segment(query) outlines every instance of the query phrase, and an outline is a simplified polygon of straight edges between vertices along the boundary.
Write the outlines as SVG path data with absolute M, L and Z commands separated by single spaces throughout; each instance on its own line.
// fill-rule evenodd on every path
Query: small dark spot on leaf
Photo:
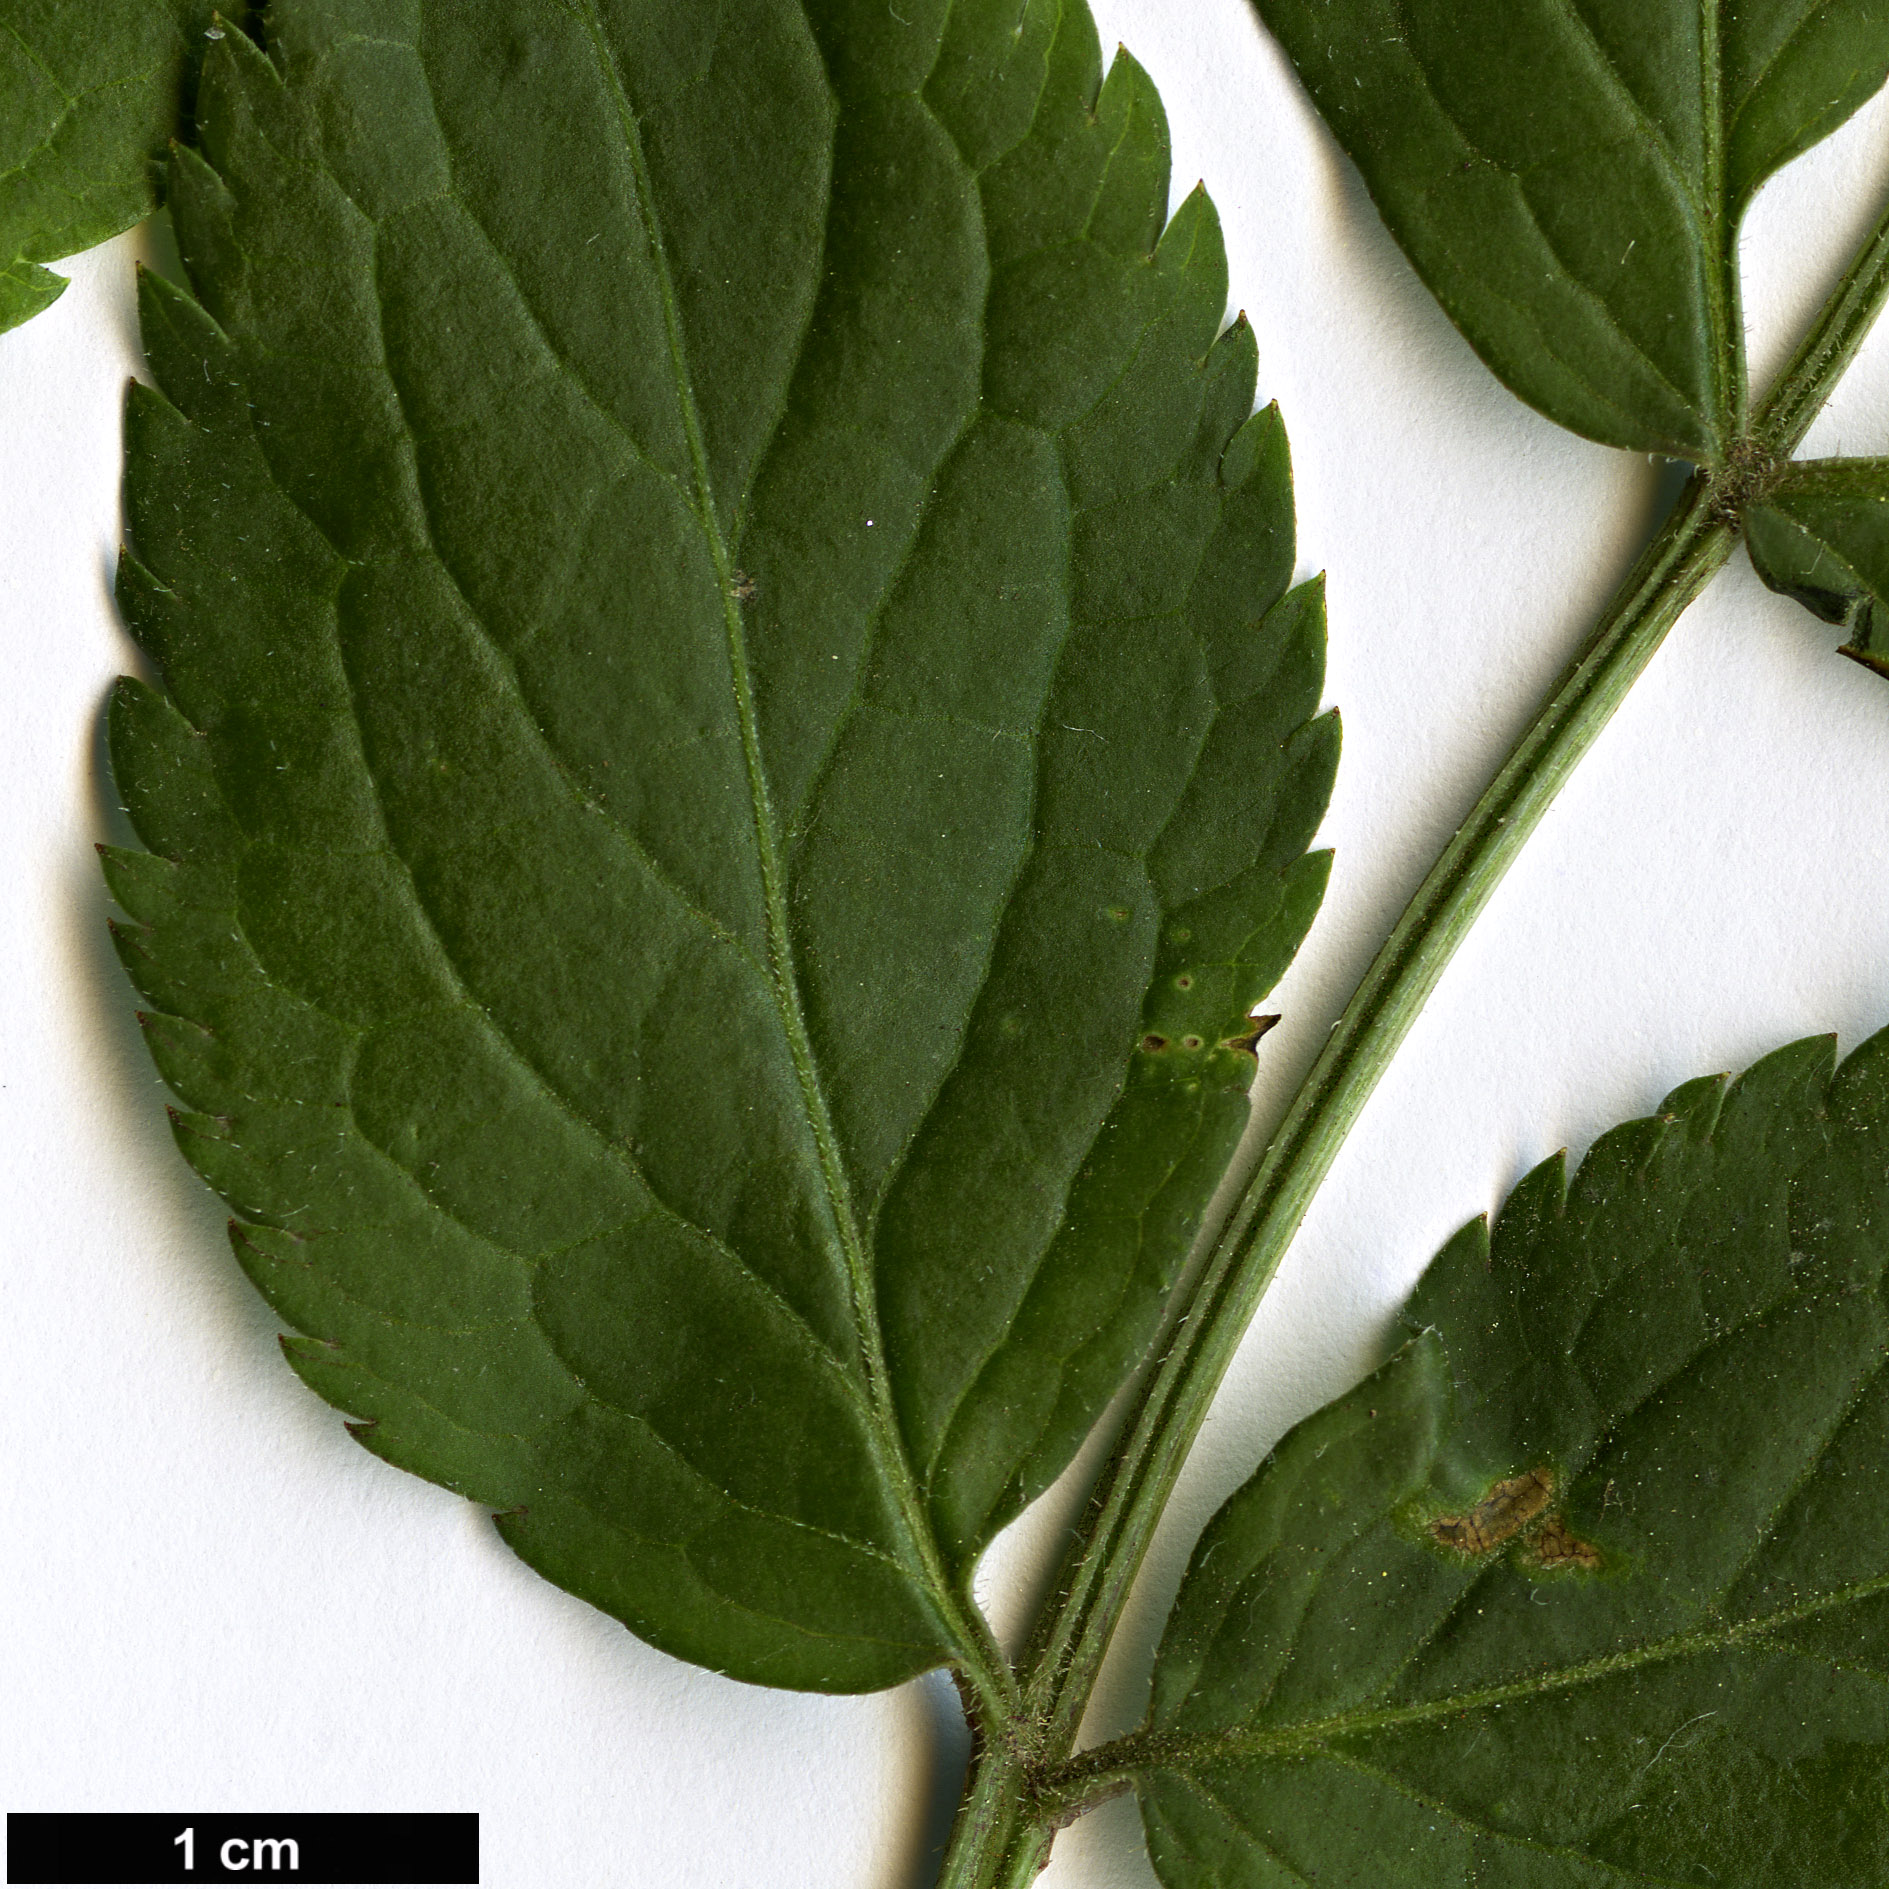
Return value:
M 1189 1051 L 1197 1051 L 1203 1046 L 1203 1039 L 1197 1035 L 1189 1034 L 1182 1039 L 1182 1047 Z
M 1175 979 L 1176 988 L 1183 990 L 1189 990 L 1193 987 L 1194 979 L 1190 973 L 1183 973 Z
M 751 602 L 757 594 L 757 584 L 745 571 L 738 569 L 733 572 L 733 593 L 738 600 L 744 603 Z
M 1156 1034 L 1147 1034 L 1142 1040 L 1141 1047 L 1143 1051 L 1151 1054 L 1165 1051 L 1169 1045 L 1166 1037 Z

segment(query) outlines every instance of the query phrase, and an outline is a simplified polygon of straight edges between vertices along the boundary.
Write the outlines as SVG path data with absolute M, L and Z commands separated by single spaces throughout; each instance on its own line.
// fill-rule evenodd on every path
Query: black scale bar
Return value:
M 227 1815 L 223 1814 L 11 1813 L 6 1817 L 9 1885 L 236 1883 L 297 1883 L 327 1885 L 479 1884 L 479 1820 L 476 1813 Z

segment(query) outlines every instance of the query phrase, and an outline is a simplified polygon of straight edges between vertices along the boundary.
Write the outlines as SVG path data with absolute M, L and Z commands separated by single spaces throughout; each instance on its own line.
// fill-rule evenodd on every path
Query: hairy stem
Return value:
M 1164 1507 L 1226 1369 L 1334 1157 L 1443 970 L 1547 809 L 1682 613 L 1729 558 L 1756 461 L 1775 463 L 1794 451 L 1889 298 L 1888 207 L 1721 471 L 1696 472 L 1592 634 L 1433 867 L 1360 983 L 1251 1175 L 1169 1330 L 1066 1552 L 1055 1591 L 1026 1655 L 1024 1710 L 976 1764 L 938 1889 L 1023 1889 L 1042 1865 L 1056 1826 L 1131 1781 L 1126 1771 L 1068 1764 L 1103 1659 Z
M 974 1757 L 966 1793 L 960 1805 L 940 1877 L 940 1889 L 1028 1889 L 1046 1861 L 1055 1830 L 1054 1816 L 1046 1816 L 1032 1786 L 1031 1767 L 1020 1753 L 1002 1744 L 988 1744 Z
M 1768 395 L 1751 429 L 1754 442 L 1775 459 L 1793 454 L 1868 334 L 1889 295 L 1889 209 L 1885 211 Z

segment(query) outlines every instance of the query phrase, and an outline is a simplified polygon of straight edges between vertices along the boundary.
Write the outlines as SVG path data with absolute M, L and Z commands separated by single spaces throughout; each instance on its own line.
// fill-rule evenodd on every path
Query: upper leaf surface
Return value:
M 187 123 L 187 96 L 206 35 L 236 29 L 219 25 L 213 0 L 100 0 L 82 7 L 53 0 L 0 0 L 0 333 L 32 316 L 57 298 L 65 282 L 39 265 L 92 247 L 143 219 L 155 206 L 168 142 Z M 224 13 L 239 19 L 247 9 L 234 3 Z
M 1407 1311 L 1424 1332 L 1375 1377 L 1295 1430 L 1202 1536 L 1159 1655 L 1142 1801 L 1157 1870 L 1174 1889 L 1210 1883 L 1576 1886 L 1736 1883 L 1743 1889 L 1822 1889 L 1889 1879 L 1889 1837 L 1878 1808 L 1889 1779 L 1889 1325 L 1882 1280 L 1889 1215 L 1889 1032 L 1833 1070 L 1827 1039 L 1779 1051 L 1732 1084 L 1698 1081 L 1595 1145 L 1569 1189 L 1557 1157 L 1518 1186 L 1491 1236 L 1475 1222 L 1438 1256 Z
M 1317 587 L 1285 593 L 1294 558 L 1288 468 L 1277 414 L 1251 415 L 1255 349 L 1243 323 L 1222 334 L 1225 267 L 1212 206 L 1197 192 L 1166 228 L 1166 133 L 1153 88 L 1126 58 L 1107 80 L 1080 4 L 826 5 L 285 0 L 272 15 L 273 60 L 231 43 L 206 68 L 198 155 L 179 154 L 172 207 L 199 304 L 148 282 L 144 334 L 161 395 L 132 395 L 123 603 L 168 692 L 120 694 L 113 764 L 149 854 L 109 862 L 156 1056 L 185 1103 L 184 1150 L 240 1214 L 243 1263 L 305 1341 L 291 1356 L 382 1455 L 508 1511 L 506 1537 L 536 1567 L 684 1656 L 774 1684 L 883 1685 L 961 1650 L 960 1575 L 994 1528 L 1058 1471 L 1139 1354 L 1246 1113 L 1252 1006 L 1283 969 L 1316 906 L 1326 862 L 1304 852 L 1330 783 L 1336 723 L 1317 718 L 1324 627 Z
M 1517 394 L 1560 423 L 1601 442 L 1718 464 L 1742 427 L 1744 351 L 1736 287 L 1737 226 L 1759 185 L 1781 165 L 1835 129 L 1875 91 L 1889 70 L 1889 3 L 1866 0 L 1502 0 L 1256 0 L 1415 268 L 1478 353 Z
M 1794 462 L 1767 483 L 1762 501 L 1746 507 L 1741 523 L 1754 568 L 1771 588 L 1798 600 L 1822 620 L 1843 626 L 1849 634 L 1841 652 L 1882 674 L 1889 675 L 1889 461 L 1869 459 Z

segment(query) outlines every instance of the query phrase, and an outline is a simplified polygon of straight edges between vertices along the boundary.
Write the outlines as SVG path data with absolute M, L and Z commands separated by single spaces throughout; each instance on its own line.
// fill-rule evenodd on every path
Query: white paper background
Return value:
M 137 366 L 130 279 L 136 236 L 79 261 L 62 302 L 0 343 L 0 615 L 7 683 L 0 757 L 0 1290 L 5 1681 L 0 1706 L 0 1808 L 239 1810 L 478 1809 L 489 1883 L 923 1889 L 965 1747 L 948 1688 L 934 1679 L 873 1700 L 824 1700 L 752 1690 L 676 1664 L 526 1571 L 467 1504 L 367 1457 L 278 1359 L 274 1321 L 227 1255 L 221 1211 L 177 1158 L 108 940 L 92 841 L 126 837 L 101 766 L 100 709 L 112 675 L 137 663 L 112 614 L 121 383 Z M 1150 1644 L 1198 1526 L 1283 1429 L 1372 1364 L 1395 1306 L 1437 1244 L 1558 1145 L 1575 1149 L 1694 1074 L 1740 1067 L 1783 1040 L 1834 1028 L 1848 1049 L 1889 1016 L 1889 686 L 1830 654 L 1836 635 L 1761 589 L 1741 558 L 1674 634 L 1490 907 L 1341 1156 L 1226 1385 L 1154 1554 L 1091 1723 L 1104 1736 L 1137 1715 Z M 1177 193 L 1204 176 L 1226 223 L 1234 289 L 1260 335 L 1262 396 L 1281 400 L 1295 447 L 1304 571 L 1330 567 L 1331 699 L 1345 713 L 1345 755 L 1324 839 L 1338 850 L 1331 894 L 1262 1051 L 1262 1112 L 1280 1106 L 1381 935 L 1649 532 L 1670 473 L 1557 433 L 1490 379 L 1417 284 L 1242 0 L 1096 0 L 1104 42 L 1127 41 L 1160 84 L 1173 123 Z M 1757 362 L 1775 365 L 1889 185 L 1889 111 L 1880 102 L 1765 193 L 1746 237 Z M 1117 1803 L 1062 1837 L 1044 1889 L 1147 1889 L 1133 1809 Z M 1889 342 L 1873 343 L 1811 440 L 1814 450 L 1889 451 Z M 1056 1522 L 1053 1501 L 992 1551 L 985 1582 L 998 1623 L 1011 1629 Z

